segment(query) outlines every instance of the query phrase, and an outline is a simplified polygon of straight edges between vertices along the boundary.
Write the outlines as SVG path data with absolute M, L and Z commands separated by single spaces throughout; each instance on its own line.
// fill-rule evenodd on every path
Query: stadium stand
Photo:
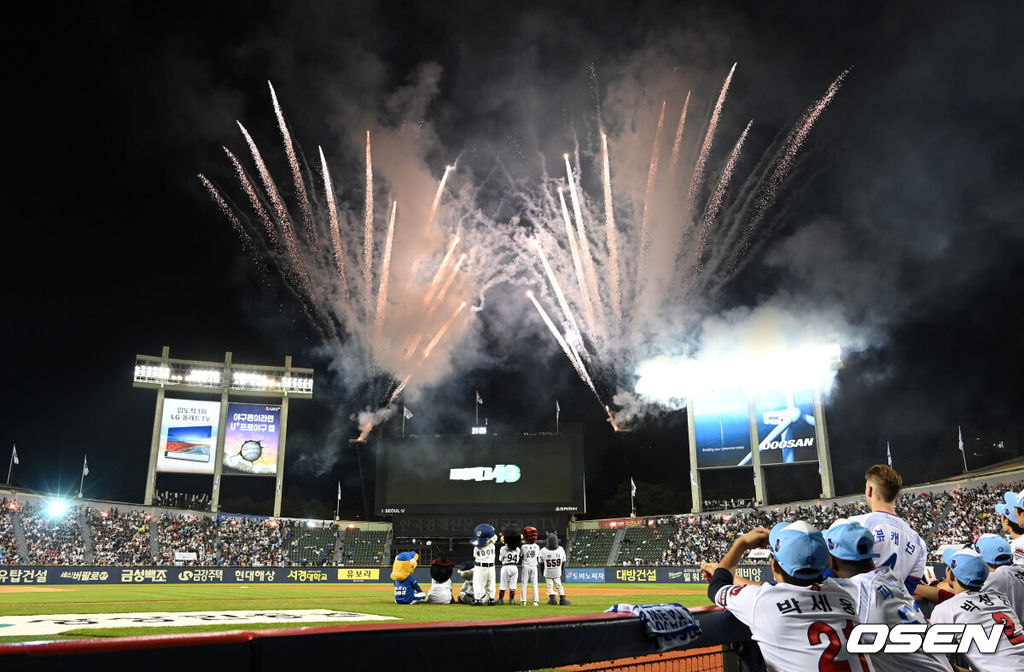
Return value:
M 18 512 L 21 520 L 28 549 L 28 560 L 30 564 L 43 565 L 64 565 L 83 564 L 86 559 L 80 524 L 78 518 L 79 506 L 71 507 L 63 516 L 55 516 L 39 509 L 27 502 Z
M 339 550 L 340 554 L 339 564 L 361 566 L 378 566 L 384 564 L 384 560 L 387 556 L 387 544 L 389 532 L 385 530 L 362 530 L 358 528 L 349 528 L 343 531 Z
M 0 509 L 0 564 L 18 564 L 18 543 L 10 511 L 8 508 L 8 501 L 4 497 L 2 509 Z
M 152 549 L 150 542 L 150 514 L 137 510 L 122 512 L 115 508 L 102 511 L 86 506 L 85 511 L 93 543 L 94 563 L 100 565 L 144 565 L 153 563 Z
M 598 529 L 581 529 L 576 532 L 571 539 L 568 552 L 568 559 L 567 563 L 576 566 L 603 566 L 608 564 L 613 547 L 616 534 L 616 530 Z
M 163 513 L 159 519 L 158 540 L 159 551 L 158 564 L 188 565 L 215 564 L 214 521 L 210 517 L 167 513 Z M 196 553 L 196 560 L 175 560 L 175 552 Z
M 282 566 L 285 555 L 284 551 L 289 528 L 276 519 L 254 519 L 234 517 L 221 517 L 217 531 L 220 542 L 220 557 L 219 564 L 235 566 Z
M 627 529 L 618 552 L 618 558 L 621 565 L 656 565 L 661 564 L 664 551 L 669 548 L 669 543 L 677 529 L 673 518 L 668 518 L 666 523 L 659 526 L 653 518 L 647 525 Z
M 311 521 L 307 523 L 293 523 L 290 528 L 287 552 L 287 559 L 291 564 L 303 566 L 325 566 L 333 563 L 338 533 L 335 525 L 328 523 L 316 523 Z

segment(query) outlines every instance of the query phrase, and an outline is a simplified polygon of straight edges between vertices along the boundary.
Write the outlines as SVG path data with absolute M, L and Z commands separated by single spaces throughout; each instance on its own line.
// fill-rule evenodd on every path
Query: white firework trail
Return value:
M 659 116 L 652 148 L 649 171 L 645 193 L 641 228 L 639 269 L 643 269 L 646 265 L 647 252 L 649 248 L 651 235 L 653 199 L 656 184 L 661 143 L 661 136 L 666 106 L 666 102 L 663 102 Z
M 668 179 L 670 183 L 674 183 L 676 172 L 678 166 L 682 141 L 684 134 L 686 118 L 691 95 L 689 90 L 686 95 L 685 99 L 677 127 L 672 149 L 669 167 L 669 175 Z
M 725 190 L 730 182 L 743 145 L 751 128 L 753 122 L 750 120 L 731 151 L 721 175 L 705 209 L 698 238 L 696 257 L 698 270 L 704 255 L 711 229 L 718 216 Z
M 558 192 L 561 208 L 562 217 L 565 224 L 566 234 L 568 240 L 578 286 L 584 308 L 584 314 L 591 334 L 595 320 L 594 311 L 586 285 L 579 249 L 576 242 L 567 206 L 562 188 L 558 187 Z
M 610 171 L 610 164 L 607 134 L 602 131 L 602 184 L 604 193 L 606 232 L 606 237 L 610 269 L 610 274 L 612 309 L 617 329 L 621 328 L 622 316 L 621 304 L 622 298 L 621 293 L 618 246 L 618 234 L 616 230 Z M 548 263 L 544 259 L 545 267 Z M 579 329 L 575 327 L 578 334 Z
M 270 92 L 285 150 L 291 170 L 294 184 L 299 200 L 299 204 L 308 240 L 310 244 L 309 248 L 315 261 L 319 261 L 320 254 L 316 244 L 317 238 L 311 206 L 290 133 L 288 131 L 283 112 L 279 103 L 272 83 L 268 82 Z
M 565 318 L 577 338 L 581 338 L 581 332 L 578 324 L 565 296 L 560 284 L 545 255 L 539 241 L 533 238 L 532 242 L 548 278 L 555 292 L 557 300 Z M 580 354 L 574 346 L 573 353 L 582 367 L 582 361 Z M 589 359 L 584 349 L 582 354 Z
M 372 283 L 373 235 L 374 206 L 372 156 L 370 132 L 369 129 L 366 133 L 365 160 L 365 198 L 364 221 L 363 270 L 363 301 L 365 313 L 369 314 L 370 298 Z
M 347 304 L 350 298 L 350 290 L 344 260 L 346 253 L 342 240 L 337 207 L 329 169 L 322 148 L 318 147 L 325 192 L 328 208 L 328 224 L 337 277 L 341 284 L 342 298 Z
M 697 191 L 703 183 L 705 169 L 722 111 L 730 83 L 737 66 L 734 62 L 724 82 L 710 119 L 703 143 L 694 167 L 686 202 L 685 220 L 687 224 L 691 221 L 694 210 Z
M 382 262 L 379 285 L 377 296 L 374 343 L 378 348 L 381 343 L 384 321 L 388 298 L 388 289 L 393 241 L 397 208 L 397 201 L 394 201 L 391 212 Z
M 605 333 L 602 305 L 594 262 L 578 196 L 577 187 L 568 154 L 563 154 L 567 173 L 568 184 L 576 225 L 580 256 L 582 263 L 584 281 L 592 307 L 593 317 L 591 321 L 590 328 L 597 337 L 603 337 Z

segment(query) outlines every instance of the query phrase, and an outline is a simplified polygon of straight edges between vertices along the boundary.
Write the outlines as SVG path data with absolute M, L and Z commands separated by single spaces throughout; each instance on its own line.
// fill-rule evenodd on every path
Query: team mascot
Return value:
M 486 605 L 495 605 L 495 564 L 496 554 L 495 543 L 497 539 L 494 527 L 485 523 L 476 527 L 470 541 L 474 548 L 474 570 L 473 575 L 474 605 Z
M 394 583 L 394 596 L 396 604 L 413 604 L 421 602 L 427 597 L 413 576 L 413 572 L 417 564 L 418 553 L 411 551 L 399 553 L 396 557 L 390 577 Z
M 545 548 L 540 550 L 540 564 L 544 567 L 544 571 L 549 599 L 548 604 L 555 605 L 570 605 L 571 603 L 565 596 L 561 578 L 562 569 L 566 559 L 564 550 L 558 543 L 558 535 L 552 532 L 548 534 Z
M 472 584 L 474 572 L 474 562 L 471 560 L 461 564 L 459 573 L 463 580 L 458 597 L 458 603 L 473 605 L 474 601 L 474 596 L 472 588 Z
M 521 554 L 520 549 L 522 542 L 521 531 L 515 527 L 508 527 L 503 531 L 502 536 L 504 542 L 499 552 L 499 560 L 501 564 L 499 589 L 497 603 L 502 606 L 505 591 L 509 590 L 509 605 L 515 604 L 515 596 L 519 575 L 519 566 Z
M 525 606 L 527 599 L 527 589 L 532 581 L 533 591 L 533 605 L 537 607 L 539 603 L 538 580 L 538 564 L 540 548 L 537 543 L 538 537 L 538 529 L 531 526 L 525 526 L 523 532 L 524 543 L 520 547 L 522 562 L 522 578 L 521 605 Z
M 442 552 L 433 560 L 430 567 L 431 581 L 431 586 L 427 593 L 426 599 L 427 603 L 442 604 L 453 604 L 453 587 L 451 579 L 454 568 L 454 564 L 447 560 L 446 555 Z

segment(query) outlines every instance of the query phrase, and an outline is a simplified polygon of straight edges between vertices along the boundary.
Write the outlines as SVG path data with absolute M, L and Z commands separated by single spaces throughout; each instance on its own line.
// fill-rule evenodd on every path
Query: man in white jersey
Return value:
M 717 604 L 727 609 L 750 629 L 752 637 L 758 644 L 768 668 L 775 672 L 800 672 L 835 669 L 863 672 L 874 669 L 864 654 L 851 654 L 846 649 L 847 636 L 859 621 L 853 599 L 835 581 L 822 579 L 829 557 L 827 546 L 820 532 L 804 520 L 791 523 L 780 523 L 771 530 L 758 528 L 738 538 L 720 563 L 702 565 L 702 570 L 710 583 L 708 595 Z M 750 584 L 734 585 L 734 573 L 745 551 L 768 545 L 773 553 L 771 568 L 776 581 L 760 585 Z
M 571 603 L 565 596 L 561 578 L 562 571 L 566 558 L 564 550 L 558 543 L 557 533 L 549 533 L 546 542 L 546 547 L 540 550 L 539 558 L 540 564 L 544 569 L 544 574 L 549 600 L 548 604 L 555 605 L 570 605 Z
M 853 599 L 861 622 L 894 625 L 902 623 L 927 624 L 925 617 L 899 577 L 888 566 L 874 567 L 874 559 L 879 555 L 873 552 L 875 536 L 859 524 L 839 519 L 824 534 L 830 555 L 829 566 L 836 578 L 832 580 L 845 589 Z M 919 651 L 905 654 L 869 654 L 868 656 L 877 672 L 951 672 L 952 668 L 946 657 Z
M 880 556 L 874 560 L 876 566 L 888 565 L 906 584 L 908 593 L 912 594 L 923 576 L 926 565 L 927 548 L 923 540 L 895 511 L 895 503 L 902 486 L 902 479 L 896 471 L 887 465 L 874 465 L 865 474 L 865 497 L 872 513 L 851 516 L 847 521 L 859 523 L 875 535 L 875 551 Z
M 485 523 L 476 527 L 470 541 L 473 546 L 474 564 L 473 581 L 474 605 L 495 605 L 495 545 L 496 535 L 493 526 Z
M 974 643 L 964 655 L 973 669 L 986 672 L 1019 672 L 1024 669 L 1024 632 L 1020 619 L 1007 598 L 1000 593 L 983 590 L 983 585 L 991 572 L 979 554 L 972 550 L 961 550 L 951 554 L 947 562 L 954 596 L 936 606 L 931 615 L 931 623 L 981 624 L 988 633 L 993 627 L 1001 629 L 1002 635 L 998 638 L 996 652 L 987 654 L 980 653 Z
M 1018 615 L 1024 613 L 1024 568 L 1016 566 L 1011 563 L 1011 553 L 1009 545 L 1002 537 L 992 534 L 981 535 L 975 542 L 974 549 L 979 554 L 989 567 L 990 573 L 983 586 L 983 590 L 998 592 L 1007 597 L 1010 603 Z
M 539 606 L 538 575 L 538 565 L 540 548 L 537 543 L 538 531 L 535 527 L 525 526 L 523 533 L 525 543 L 520 546 L 522 562 L 522 578 L 521 605 L 525 606 L 527 599 L 527 588 L 532 581 L 534 606 Z
M 1019 493 L 1011 492 L 1005 492 L 1003 502 L 996 505 L 996 511 L 1001 517 L 1001 526 L 1011 544 L 1011 550 L 1013 557 L 1013 564 L 1024 567 L 1024 526 L 1018 524 L 1018 518 L 1016 508 Z

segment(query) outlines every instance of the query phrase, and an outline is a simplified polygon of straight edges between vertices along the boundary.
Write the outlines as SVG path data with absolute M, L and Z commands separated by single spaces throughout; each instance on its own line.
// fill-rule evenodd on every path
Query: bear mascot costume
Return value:
M 454 564 L 447 560 L 446 555 L 442 552 L 433 560 L 430 567 L 431 581 L 431 586 L 427 593 L 426 599 L 427 603 L 442 604 L 453 604 L 453 585 L 451 579 L 454 568 Z
M 495 605 L 495 588 L 496 532 L 492 525 L 484 523 L 476 527 L 470 541 L 473 546 L 474 564 L 473 581 L 474 605 Z

